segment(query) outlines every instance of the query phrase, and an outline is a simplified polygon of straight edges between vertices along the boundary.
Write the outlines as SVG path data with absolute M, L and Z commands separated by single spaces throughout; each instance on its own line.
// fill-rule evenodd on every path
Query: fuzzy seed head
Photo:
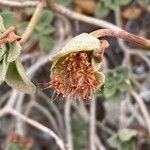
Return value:
M 99 84 L 99 79 L 96 72 L 92 66 L 90 62 L 90 60 L 87 53 L 83 52 L 79 52 L 79 53 L 74 52 L 67 56 L 54 70 L 53 76 L 50 82 L 50 86 L 56 89 L 57 92 L 65 96 L 71 95 L 73 97 L 82 97 L 87 100 L 90 100 L 91 98 L 92 93 L 95 91 L 100 83 Z

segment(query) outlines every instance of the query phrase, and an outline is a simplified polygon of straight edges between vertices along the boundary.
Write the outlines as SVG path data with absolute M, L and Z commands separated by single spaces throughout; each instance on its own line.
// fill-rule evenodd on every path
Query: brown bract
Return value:
M 83 52 L 77 52 L 79 53 L 74 52 L 74 53 L 69 54 L 59 65 L 55 71 L 53 75 L 53 77 L 50 82 L 50 87 L 51 87 L 55 88 L 57 92 L 64 95 L 65 96 L 70 95 L 74 97 L 74 98 L 83 97 L 88 102 L 91 98 L 91 96 L 93 92 L 97 87 L 99 85 L 99 81 L 96 73 L 90 62 L 90 60 L 87 53 Z
M 14 31 L 14 27 L 11 27 L 7 29 L 0 37 L 0 44 L 4 44 L 13 42 L 17 40 L 20 40 L 22 38 L 20 36 L 16 35 Z

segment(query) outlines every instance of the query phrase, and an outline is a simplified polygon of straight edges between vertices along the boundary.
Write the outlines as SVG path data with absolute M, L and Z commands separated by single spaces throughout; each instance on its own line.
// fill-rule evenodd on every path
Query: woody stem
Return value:
M 129 41 L 136 43 L 146 48 L 150 48 L 150 40 L 137 35 L 135 35 L 123 30 L 120 30 L 116 31 L 118 30 L 106 29 L 98 29 L 100 30 L 96 30 L 90 33 L 92 35 L 97 38 L 102 37 L 109 36 L 121 38 L 126 40 Z

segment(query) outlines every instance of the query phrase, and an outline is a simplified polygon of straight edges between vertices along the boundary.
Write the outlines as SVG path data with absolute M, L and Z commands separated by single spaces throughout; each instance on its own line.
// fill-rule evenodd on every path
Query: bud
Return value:
M 66 97 L 67 96 L 71 96 L 76 99 L 80 97 L 83 97 L 88 103 L 90 100 L 92 95 L 95 91 L 100 89 L 103 84 L 104 84 L 105 78 L 104 74 L 100 71 L 101 59 L 100 59 L 95 55 L 95 51 L 99 51 L 102 55 L 101 43 L 98 39 L 91 35 L 86 33 L 82 33 L 72 39 L 65 45 L 63 49 L 56 54 L 49 58 L 52 62 L 51 73 L 50 78 L 51 76 L 51 81 L 49 82 L 49 86 L 54 88 L 58 93 L 59 94 L 61 94 Z

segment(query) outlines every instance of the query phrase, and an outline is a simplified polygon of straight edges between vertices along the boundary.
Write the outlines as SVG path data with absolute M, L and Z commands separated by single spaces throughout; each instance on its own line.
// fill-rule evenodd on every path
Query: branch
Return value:
M 54 4 L 51 0 L 47 0 L 48 7 L 55 12 L 59 13 L 68 17 L 72 19 L 73 19 L 85 22 L 86 23 L 94 25 L 105 28 L 109 29 L 111 30 L 98 30 L 91 33 L 93 35 L 98 37 L 107 36 L 112 36 L 122 38 L 126 40 L 128 40 L 136 43 L 148 48 L 150 47 L 150 40 L 143 38 L 139 36 L 137 36 L 127 32 L 119 27 L 108 22 L 104 20 L 98 19 L 91 17 L 80 14 L 72 11 L 60 5 L 56 4 Z M 40 3 L 34 2 L 32 1 L 27 4 L 27 3 L 22 6 L 22 3 L 18 2 L 16 2 L 5 0 L 0 0 L 0 4 L 16 7 L 26 7 L 30 5 L 31 6 L 35 6 L 38 4 L 39 7 Z M 30 35 L 31 34 L 33 29 L 31 30 L 31 32 L 29 28 L 26 32 Z M 32 23 L 31 22 L 31 26 L 32 28 Z M 37 17 L 39 15 L 38 13 Z M 22 38 L 21 42 L 23 40 Z M 44 6 L 44 3 L 43 4 Z M 27 37 L 28 39 L 28 36 Z
M 25 30 L 25 31 L 22 36 L 21 40 L 20 41 L 19 40 L 20 44 L 24 44 L 29 38 L 38 22 L 39 19 L 41 15 L 42 9 L 43 11 L 44 4 L 44 0 L 42 0 L 37 6 L 31 19 L 26 29 Z
M 67 149 L 69 150 L 73 150 L 72 134 L 71 128 L 71 124 L 70 113 L 71 101 L 69 97 L 67 97 L 66 100 L 66 102 L 64 110 L 65 112 L 64 111 L 65 121 L 66 130 L 67 142 Z
M 86 23 L 101 27 L 111 29 L 118 30 L 122 30 L 122 29 L 106 21 L 101 19 L 97 19 L 92 17 L 86 16 L 72 11 L 58 4 L 51 4 L 49 8 L 53 10 L 53 11 L 66 16 L 72 19 L 78 20 Z M 36 0 L 35 2 L 33 1 L 22 2 L 6 0 L 0 0 L 0 4 L 3 5 L 11 7 L 18 7 L 20 8 L 32 6 L 37 6 L 39 4 Z
M 135 91 L 131 91 L 131 94 L 134 98 L 138 104 L 140 108 L 142 113 L 143 113 L 144 118 L 147 124 L 149 135 L 150 133 L 150 119 L 148 111 L 143 101 Z
M 68 17 L 68 18 L 77 20 L 90 24 L 101 27 L 115 30 L 122 30 L 122 29 L 104 20 L 91 17 L 80 14 L 72 11 L 62 6 L 57 4 L 54 4 L 49 8 L 53 10 L 53 11 Z
M 89 147 L 90 145 L 90 150 L 96 150 L 95 143 L 96 139 L 95 139 L 96 125 L 96 119 L 95 121 L 96 117 L 95 114 L 96 116 L 95 112 L 96 114 L 96 98 L 93 97 L 91 102 L 90 109 L 90 132 L 89 130 L 90 134 L 89 139 L 90 137 L 89 142 L 90 140 L 89 145 L 90 143 Z
M 61 150 L 65 150 L 65 147 L 63 142 L 53 131 L 39 123 L 23 115 L 12 109 L 8 110 L 11 112 L 9 113 L 21 119 L 32 126 L 33 126 L 38 129 L 45 132 L 46 133 L 47 133 L 56 140 L 56 142 Z
M 150 40 L 136 35 L 130 33 L 125 31 L 126 30 L 119 31 L 108 29 L 100 29 L 95 31 L 94 31 L 90 33 L 92 35 L 98 38 L 100 37 L 109 36 L 115 37 L 122 38 L 129 41 L 134 42 L 140 45 L 145 47 L 150 48 Z
M 18 8 L 27 7 L 31 6 L 29 7 L 34 6 L 36 6 L 40 3 L 37 1 L 28 1 L 22 2 L 24 1 L 20 2 L 16 1 L 4 0 L 0 0 L 0 4 L 5 6 L 14 7 L 20 7 Z

